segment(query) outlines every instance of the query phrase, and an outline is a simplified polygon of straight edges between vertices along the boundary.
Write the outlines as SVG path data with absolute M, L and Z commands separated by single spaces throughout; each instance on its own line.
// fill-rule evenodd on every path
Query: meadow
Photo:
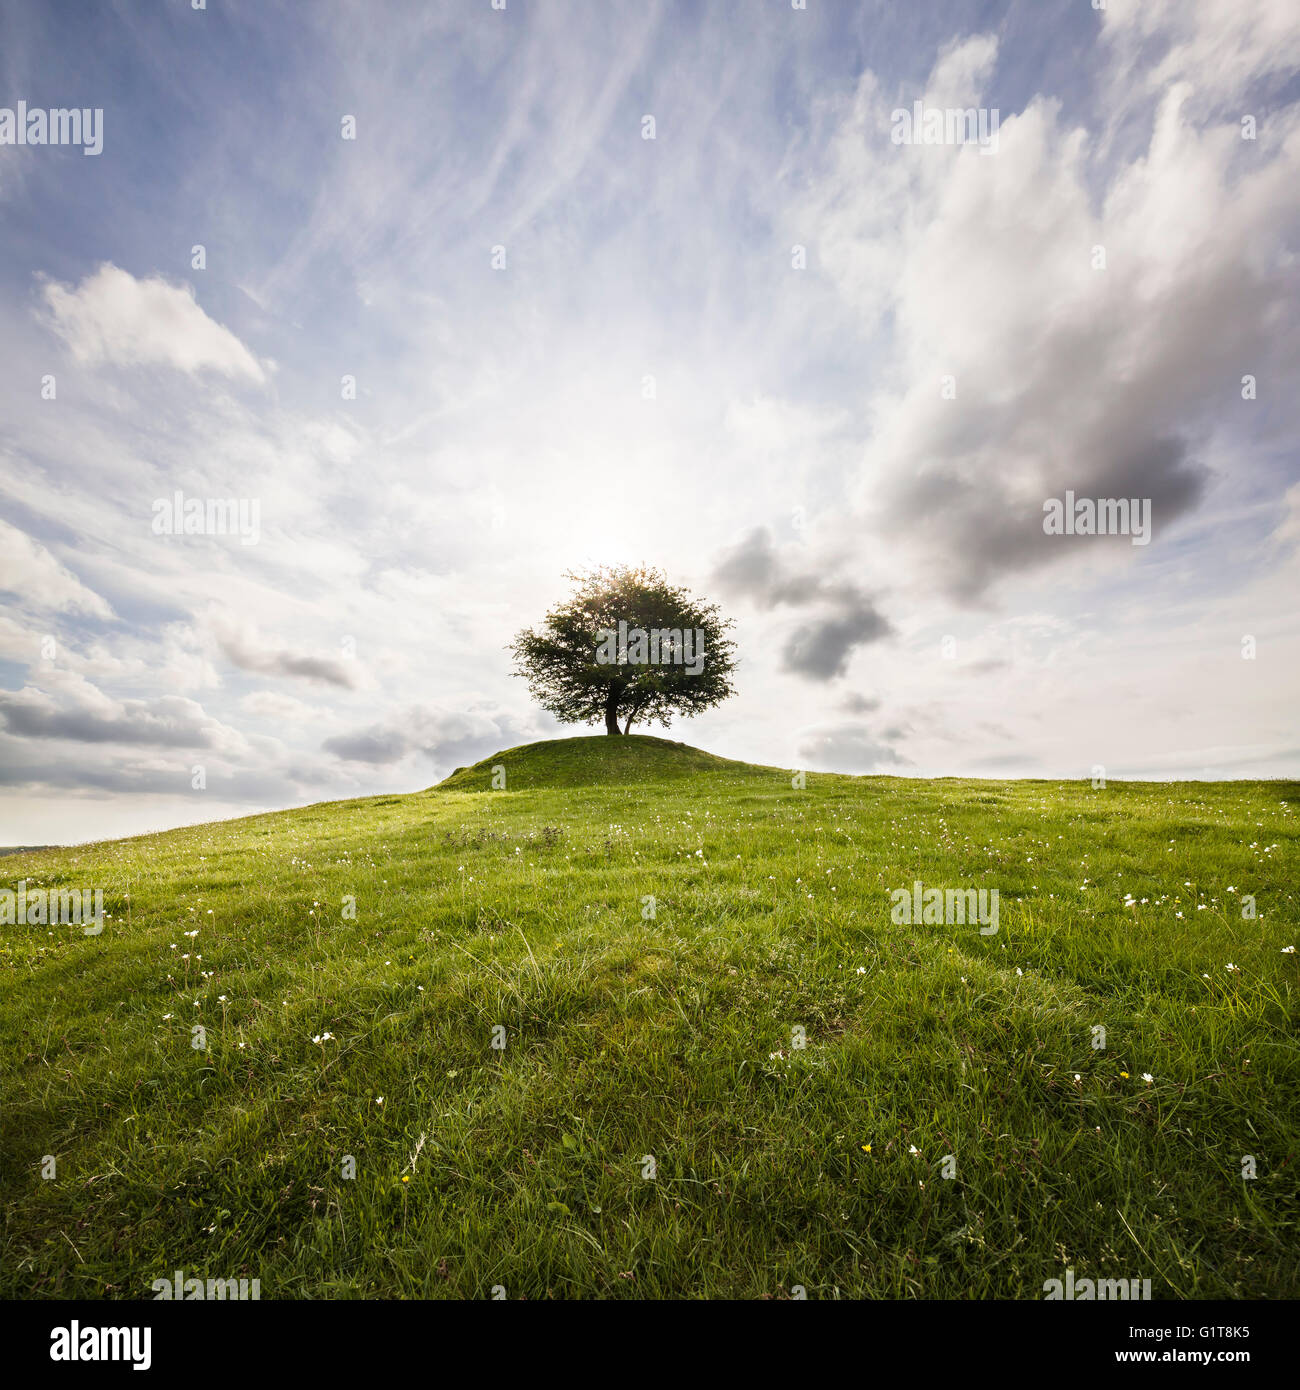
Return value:
M 126 840 L 7 856 L 0 887 L 102 887 L 109 918 L 100 936 L 43 924 L 0 928 L 0 1296 L 139 1298 L 172 1275 L 260 1280 L 261 1298 L 879 1298 L 1040 1299 L 1051 1278 L 1150 1279 L 1153 1298 L 1291 1298 L 1300 1293 L 1300 1081 L 1297 784 L 918 780 L 809 774 L 724 761 L 674 742 L 637 735 L 559 740 L 503 752 L 422 793 L 338 802 Z M 999 928 L 894 922 L 889 895 L 915 883 L 1000 891 Z

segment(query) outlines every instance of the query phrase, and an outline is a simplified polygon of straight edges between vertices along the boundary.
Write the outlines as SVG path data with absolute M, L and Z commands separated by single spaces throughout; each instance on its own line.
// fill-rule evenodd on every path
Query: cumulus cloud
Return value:
M 782 669 L 814 681 L 828 681 L 845 674 L 855 649 L 891 635 L 893 627 L 876 606 L 874 599 L 854 584 L 796 569 L 781 559 L 768 528 L 756 528 L 724 554 L 714 569 L 713 581 L 728 595 L 749 600 L 761 609 L 818 606 L 823 610 L 814 617 L 801 620 L 784 640 L 781 655 Z
M 95 701 L 78 700 L 61 702 L 44 692 L 27 686 L 18 692 L 0 691 L 0 720 L 8 734 L 27 739 L 59 739 L 79 742 L 183 748 L 212 748 L 229 752 L 246 747 L 242 736 L 208 715 L 199 703 L 181 696 L 165 696 L 149 701 L 130 699 L 116 701 L 95 691 Z
M 42 290 L 51 325 L 80 363 L 107 362 L 119 366 L 164 365 L 192 375 L 203 370 L 262 383 L 266 373 L 248 349 L 229 329 L 211 319 L 197 303 L 192 286 L 171 283 L 159 275 L 141 279 L 110 263 L 105 263 L 75 287 L 48 280 Z
M 201 790 L 193 787 L 194 750 L 154 751 L 111 745 L 84 745 L 75 760 L 54 760 L 34 743 L 0 734 L 0 786 L 34 795 L 53 790 L 74 797 L 167 798 L 153 825 L 138 824 L 139 831 L 216 818 L 228 813 L 247 813 L 266 805 L 282 805 L 313 794 L 355 792 L 357 786 L 329 775 L 325 770 L 261 756 L 232 760 L 199 749 L 206 784 Z M 67 843 L 81 834 L 75 825 L 75 802 L 63 797 L 57 807 L 37 806 L 37 813 L 50 820 L 46 813 L 62 811 L 46 833 L 54 842 Z M 122 825 L 122 818 L 134 819 L 140 813 L 122 804 L 116 805 L 111 834 L 131 833 Z
M 323 749 L 342 760 L 379 766 L 394 764 L 418 753 L 439 766 L 469 764 L 511 743 L 537 736 L 537 731 L 503 710 L 480 709 L 463 712 L 414 705 L 368 727 L 325 739 Z
M 355 660 L 342 657 L 333 657 L 272 644 L 264 640 L 252 625 L 237 627 L 219 618 L 215 624 L 215 637 L 220 650 L 232 664 L 243 670 L 263 675 L 303 679 L 323 684 L 346 688 L 359 688 L 363 682 L 361 668 Z
M 756 527 L 726 552 L 714 567 L 713 580 L 725 594 L 748 599 L 759 607 L 769 609 L 780 604 L 801 605 L 811 603 L 823 593 L 825 581 L 818 575 L 794 572 L 781 560 L 768 527 Z
M 829 681 L 846 673 L 850 659 L 857 648 L 878 640 L 890 632 L 889 624 L 865 598 L 858 602 L 844 601 L 845 611 L 801 624 L 787 639 L 782 651 L 783 669 L 815 681 Z
M 888 314 L 896 326 L 897 349 L 867 405 L 874 423 L 854 489 L 861 516 L 906 565 L 908 580 L 965 602 L 977 601 L 1004 578 L 1086 552 L 1070 538 L 1043 535 L 1043 502 L 1054 496 L 1150 498 L 1157 542 L 1206 495 L 1208 444 L 1222 429 L 1249 429 L 1241 378 L 1265 362 L 1275 371 L 1300 361 L 1300 329 L 1276 307 L 1297 297 L 1300 273 L 1290 248 L 1300 227 L 1300 131 L 1294 111 L 1275 112 L 1257 142 L 1243 141 L 1237 120 L 1197 126 L 1186 113 L 1190 90 L 1178 84 L 1161 94 L 1144 147 L 1130 158 L 1099 168 L 1099 141 L 1062 119 L 1060 103 L 1038 95 L 1019 113 L 1003 113 L 996 153 L 890 143 L 888 97 L 867 73 L 831 144 L 832 153 L 814 197 L 825 232 L 822 263 L 864 317 Z M 924 100 L 974 106 L 989 100 L 997 45 L 982 36 L 950 48 L 934 69 Z M 1126 541 L 1085 549 L 1135 559 Z

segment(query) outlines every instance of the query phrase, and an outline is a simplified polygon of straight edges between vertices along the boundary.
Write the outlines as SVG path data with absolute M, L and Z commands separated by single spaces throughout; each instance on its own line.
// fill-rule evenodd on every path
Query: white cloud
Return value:
M 553 722 L 544 716 L 527 716 L 521 719 L 512 712 L 493 706 L 458 709 L 417 705 L 392 713 L 378 724 L 329 738 L 323 744 L 325 751 L 344 761 L 379 766 L 396 764 L 418 754 L 447 770 L 454 764 L 468 765 L 493 752 L 543 736 L 540 730 Z
M 208 749 L 231 756 L 247 752 L 249 744 L 238 731 L 209 716 L 199 703 L 182 696 L 165 696 L 149 701 L 130 699 L 117 701 L 92 687 L 68 685 L 62 701 L 32 686 L 17 692 L 0 691 L 0 723 L 14 737 L 28 739 L 56 739 L 91 744 L 140 745 L 169 748 Z
M 173 284 L 157 275 L 141 280 L 111 263 L 105 263 L 75 288 L 53 281 L 45 282 L 42 294 L 56 332 L 61 336 L 79 363 L 107 362 L 120 366 L 165 365 L 190 374 L 206 369 L 228 376 L 265 382 L 263 367 L 229 329 L 211 319 L 197 303 L 192 286 Z
M 1294 0 L 1110 0 L 1101 16 L 1103 37 L 1112 45 L 1116 62 L 1111 74 L 1116 80 L 1134 81 L 1146 92 L 1158 92 L 1176 82 L 1192 81 L 1201 95 L 1221 99 L 1238 97 L 1252 84 L 1272 75 L 1291 76 L 1300 66 L 1300 20 Z
M 213 620 L 213 630 L 219 650 L 229 661 L 242 670 L 264 675 L 303 679 L 322 684 L 355 689 L 363 684 L 364 674 L 359 662 L 342 652 L 329 653 L 276 643 L 263 637 L 252 622 L 237 623 L 218 614 Z
M 254 691 L 240 699 L 240 708 L 257 717 L 289 723 L 296 722 L 301 724 L 316 723 L 326 716 L 327 712 L 289 695 L 273 691 Z
M 112 619 L 112 609 L 102 597 L 88 588 L 44 547 L 16 527 L 0 519 L 0 590 L 18 594 L 26 605 L 36 610 L 61 611 L 80 613 L 104 619 Z
M 1296 289 L 1292 241 L 1300 229 L 1300 128 L 1294 111 L 1275 114 L 1268 138 L 1250 145 L 1231 119 L 1198 125 L 1186 111 L 1187 88 L 1171 88 L 1155 109 L 1146 147 L 1109 168 L 1098 167 L 1090 135 L 1064 121 L 1058 102 L 1036 96 L 1021 113 L 1003 113 L 997 152 L 891 144 L 886 135 L 889 105 L 868 73 L 832 142 L 832 157 L 812 191 L 827 230 L 823 264 L 866 324 L 886 313 L 895 325 L 895 350 L 883 366 L 868 402 L 873 427 L 858 474 L 857 507 L 843 527 L 868 525 L 889 548 L 890 578 L 922 593 L 928 584 L 963 600 L 980 599 L 1004 577 L 1080 555 L 1082 549 L 1042 535 L 1042 503 L 1070 487 L 1079 495 L 1152 498 L 1157 539 L 1200 501 L 1206 484 L 1203 444 L 1215 430 L 1243 433 L 1253 418 L 1241 408 L 1241 377 L 1268 364 L 1275 374 L 1300 360 L 1300 325 L 1276 310 Z M 988 99 L 992 47 L 980 36 L 945 52 L 927 85 L 926 103 L 971 106 Z M 1131 548 L 1103 545 L 1082 551 L 1124 565 L 1140 558 Z M 1296 418 L 1293 401 L 1272 393 L 1273 418 Z M 943 396 L 943 379 L 951 377 L 954 400 Z

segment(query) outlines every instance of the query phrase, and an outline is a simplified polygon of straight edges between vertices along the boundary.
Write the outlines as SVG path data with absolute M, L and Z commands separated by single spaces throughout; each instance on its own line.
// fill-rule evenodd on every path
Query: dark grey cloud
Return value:
M 814 681 L 829 681 L 845 674 L 855 649 L 893 634 L 893 627 L 876 606 L 874 598 L 854 584 L 820 574 L 796 571 L 781 560 L 768 529 L 760 526 L 724 554 L 714 569 L 712 580 L 725 595 L 750 601 L 761 609 L 818 607 L 818 615 L 800 622 L 784 641 L 781 656 L 782 669 Z
M 824 580 L 814 575 L 794 573 L 783 565 L 775 548 L 770 531 L 765 527 L 757 527 L 727 553 L 714 569 L 713 582 L 727 595 L 748 599 L 766 610 L 781 604 L 800 606 L 813 602 L 825 592 Z
M 1098 456 L 1079 458 L 1064 469 L 1032 481 L 1021 472 L 968 468 L 948 464 L 919 470 L 901 479 L 887 495 L 889 526 L 895 534 L 918 539 L 922 548 L 941 561 L 930 568 L 941 590 L 958 602 L 975 602 L 1002 578 L 1056 562 L 1088 546 L 1133 548 L 1128 536 L 1048 535 L 1044 530 L 1043 502 L 1072 490 L 1076 498 L 1151 499 L 1152 544 L 1173 522 L 1194 510 L 1204 494 L 1210 472 L 1190 457 L 1188 441 L 1168 434 L 1126 446 L 1112 446 Z
M 86 743 L 109 743 L 179 748 L 211 748 L 224 731 L 197 703 L 183 697 L 165 696 L 152 701 L 126 700 L 101 707 L 76 706 L 60 707 L 47 697 L 31 690 L 0 693 L 0 720 L 8 733 L 26 739 L 63 739 Z
M 851 656 L 857 647 L 879 640 L 891 631 L 889 623 L 864 599 L 860 608 L 817 619 L 801 625 L 788 638 L 782 651 L 782 669 L 812 680 L 829 681 L 846 673 Z

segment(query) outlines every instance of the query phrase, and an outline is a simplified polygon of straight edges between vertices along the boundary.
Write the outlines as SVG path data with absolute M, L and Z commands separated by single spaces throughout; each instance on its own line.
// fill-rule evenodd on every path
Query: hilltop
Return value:
M 103 844 L 12 855 L 0 886 L 102 886 L 110 917 L 101 936 L 31 925 L 0 931 L 1 1296 L 147 1297 L 155 1277 L 259 1278 L 263 1298 L 336 1296 L 561 1297 L 786 1297 L 797 1283 L 812 1297 L 1040 1298 L 1049 1278 L 1151 1278 L 1155 1297 L 1298 1296 L 1300 1057 L 1296 1050 L 1300 859 L 1291 783 L 1115 784 L 809 777 L 795 790 L 789 771 L 731 762 L 665 739 L 597 736 L 510 748 L 420 793 L 337 802 Z M 890 894 L 915 884 L 1000 891 L 1000 929 L 894 921 Z
M 491 791 L 494 767 L 505 768 L 506 790 L 659 782 L 716 773 L 738 776 L 791 776 L 778 770 L 722 758 L 682 743 L 645 735 L 623 735 L 615 737 L 602 734 L 536 742 L 504 750 L 469 767 L 459 768 L 437 786 L 440 790 Z

